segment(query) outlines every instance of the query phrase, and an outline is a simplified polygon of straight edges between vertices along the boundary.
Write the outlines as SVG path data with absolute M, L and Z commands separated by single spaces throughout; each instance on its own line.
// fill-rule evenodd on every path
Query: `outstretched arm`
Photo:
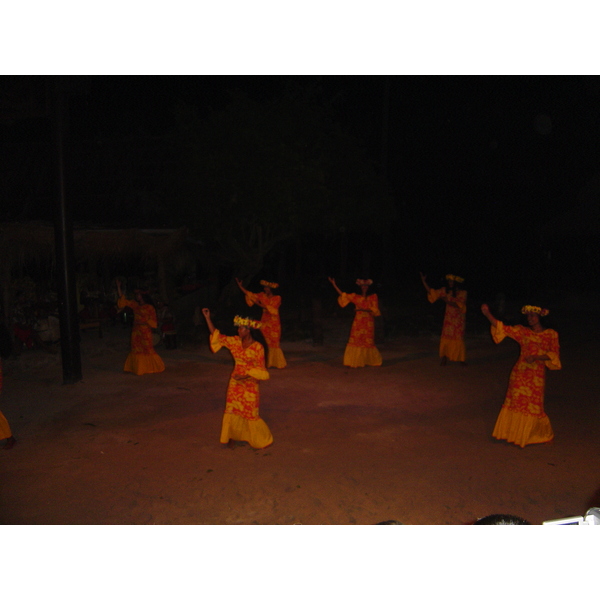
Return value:
M 207 308 L 203 308 L 202 310 L 202 314 L 204 315 L 209 331 L 212 335 L 216 328 L 212 322 L 210 314 L 210 310 Z
M 429 292 L 430 288 L 431 289 L 429 285 L 427 284 L 426 279 L 426 275 L 424 275 L 421 271 L 420 273 L 420 277 L 423 284 L 426 290 Z
M 243 287 L 242 281 L 238 278 L 234 278 L 240 290 L 247 296 L 252 293 L 247 290 L 247 289 Z M 265 306 L 258 297 L 257 298 L 255 294 L 252 294 L 252 302 L 263 308 L 267 308 Z
M 240 290 L 245 294 L 249 293 L 243 286 L 242 281 L 238 278 L 236 276 L 235 280 Z
M 491 313 L 487 304 L 482 304 L 481 309 L 482 312 L 490 322 L 493 325 L 497 325 L 498 321 Z
M 332 284 L 334 288 L 337 292 L 340 295 L 344 294 L 343 293 L 337 285 L 334 278 L 330 277 L 328 277 L 328 279 Z

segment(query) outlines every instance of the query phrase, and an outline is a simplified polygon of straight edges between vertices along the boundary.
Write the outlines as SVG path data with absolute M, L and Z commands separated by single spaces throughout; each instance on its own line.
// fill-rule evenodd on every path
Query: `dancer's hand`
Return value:
M 339 287 L 338 287 L 334 278 L 330 277 L 328 277 L 328 279 L 338 293 L 339 295 L 340 293 L 341 296 L 342 292 Z
M 495 326 L 498 322 L 498 321 L 491 313 L 487 304 L 482 304 L 481 306 L 481 310 L 482 312 L 490 322 L 491 324 Z

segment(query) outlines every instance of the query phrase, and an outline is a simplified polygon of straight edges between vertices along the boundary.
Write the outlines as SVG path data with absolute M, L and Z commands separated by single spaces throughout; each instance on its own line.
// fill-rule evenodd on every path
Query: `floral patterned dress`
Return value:
M 467 291 L 463 290 L 458 290 L 452 300 L 459 306 L 446 305 L 439 350 L 439 355 L 453 361 L 466 362 L 466 351 L 464 341 L 466 314 Z M 428 294 L 428 299 L 431 304 L 442 298 L 451 297 L 445 287 L 438 289 L 429 289 Z
M 215 329 L 210 338 L 211 351 L 216 352 L 224 346 L 230 351 L 234 359 L 235 365 L 230 378 L 227 391 L 226 403 L 220 439 L 221 443 L 226 443 L 230 440 L 246 441 L 253 447 L 258 449 L 268 447 L 273 441 L 273 437 L 266 423 L 259 417 L 259 381 L 269 379 L 269 374 L 265 367 L 264 352 L 263 346 L 255 340 L 248 348 L 243 347 L 241 338 L 237 336 L 225 336 Z M 235 379 L 239 376 L 248 378 L 242 379 Z
M 280 347 L 281 329 L 281 325 L 279 313 L 279 308 L 281 304 L 281 296 L 277 295 L 273 295 L 269 296 L 263 292 L 255 294 L 250 292 L 245 295 L 246 302 L 248 306 L 253 306 L 259 300 L 264 307 L 261 320 L 262 325 L 261 329 L 268 347 L 267 368 L 271 367 L 284 368 L 287 364 L 283 353 Z
M 374 342 L 374 317 L 381 315 L 378 305 L 378 299 L 376 293 L 364 297 L 360 294 L 352 293 L 342 293 L 338 298 L 339 306 L 344 307 L 351 303 L 355 304 L 356 313 L 353 321 L 349 339 L 344 354 L 343 365 L 352 367 L 377 366 L 382 365 L 382 357 Z
M 158 327 L 156 309 L 150 304 L 141 305 L 136 301 L 121 296 L 117 304 L 119 309 L 129 306 L 134 311 L 134 321 L 131 334 L 131 349 L 124 366 L 124 371 L 134 373 L 138 375 L 161 372 L 165 370 L 164 362 L 154 349 L 152 337 L 152 330 Z
M 561 370 L 558 333 L 550 328 L 538 333 L 528 327 L 520 326 L 506 326 L 499 320 L 491 329 L 494 342 L 498 343 L 506 337 L 510 337 L 518 342 L 521 348 L 520 355 L 511 372 L 507 393 L 493 432 L 495 438 L 505 440 L 523 447 L 528 444 L 543 443 L 552 440 L 554 435 L 549 419 L 544 410 L 545 373 L 547 368 L 553 370 Z M 547 355 L 550 360 L 527 363 L 526 356 Z

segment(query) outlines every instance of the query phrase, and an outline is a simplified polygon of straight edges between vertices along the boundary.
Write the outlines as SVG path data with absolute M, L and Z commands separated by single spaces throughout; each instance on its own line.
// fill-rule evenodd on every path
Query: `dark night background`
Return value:
M 191 248 L 197 249 L 195 278 L 200 284 L 217 273 L 221 290 L 237 275 L 247 278 L 255 289 L 258 278 L 279 279 L 284 300 L 284 340 L 295 302 L 318 294 L 334 307 L 337 297 L 325 277 L 335 276 L 343 290 L 354 291 L 355 277 L 373 277 L 383 312 L 402 303 L 412 311 L 438 311 L 430 331 L 438 335 L 444 307 L 428 305 L 418 272 L 424 271 L 433 287 L 450 271 L 465 277 L 470 301 L 467 325 L 489 326 L 477 309 L 478 301 L 494 302 L 501 293 L 518 308 L 525 303 L 549 305 L 561 334 L 571 307 L 586 312 L 580 326 L 592 337 L 591 313 L 598 282 L 600 211 L 600 76 L 66 76 L 61 85 L 68 102 L 68 134 L 65 141 L 66 194 L 76 228 L 187 228 Z M 285 562 L 286 592 L 321 566 L 337 589 L 355 585 L 356 573 L 345 573 L 354 560 L 338 565 L 335 558 L 358 556 L 357 572 L 368 573 L 373 585 L 387 580 L 390 591 L 440 580 L 445 588 L 459 576 L 462 591 L 477 581 L 477 596 L 497 573 L 509 552 L 512 562 L 529 566 L 518 570 L 538 588 L 547 579 L 554 587 L 561 576 L 530 577 L 532 564 L 545 569 L 559 560 L 557 572 L 566 573 L 569 589 L 582 579 L 570 575 L 591 553 L 580 537 L 565 553 L 556 553 L 556 544 L 502 544 L 497 535 L 491 543 L 428 537 L 429 527 L 398 544 L 381 539 L 344 540 L 341 550 L 318 539 L 327 551 L 327 563 L 314 564 L 314 537 L 300 545 L 260 546 L 205 533 L 193 545 L 175 544 L 115 544 L 115 532 L 98 543 L 87 528 L 72 554 L 51 535 L 47 546 L 20 534 L 7 548 L 5 561 L 15 555 L 15 585 L 30 584 L 31 564 L 17 549 L 44 551 L 42 566 L 60 556 L 57 572 L 70 574 L 60 584 L 75 582 L 78 595 L 91 579 L 79 580 L 73 573 L 88 574 L 92 564 L 105 567 L 95 583 L 113 580 L 105 574 L 114 572 L 140 589 L 147 580 L 156 590 L 169 556 L 178 557 L 167 587 L 171 594 L 187 570 L 195 576 L 188 589 L 206 589 L 206 569 L 197 577 L 196 557 L 203 545 L 237 578 L 245 562 L 226 560 L 243 547 L 266 561 L 250 563 L 249 581 L 262 583 L 245 588 L 244 595 L 277 581 L 276 557 Z M 54 221 L 58 194 L 53 117 L 54 76 L 0 76 L 0 224 Z M 148 577 L 131 577 L 131 566 L 140 554 L 147 560 L 138 574 L 160 556 L 160 567 Z M 29 265 L 32 276 L 48 275 L 45 265 Z M 113 562 L 121 546 L 128 551 L 122 566 Z M 319 579 L 310 591 L 326 588 Z M 263 246 L 257 243 L 257 231 L 264 235 Z M 219 568 L 204 555 L 213 572 Z M 432 569 L 445 575 L 431 578 Z M 96 46 L 104 51 L 104 36 Z
M 280 278 L 285 289 L 327 289 L 326 275 L 335 276 L 349 292 L 356 276 L 372 277 L 382 298 L 422 293 L 418 271 L 424 271 L 435 286 L 448 271 L 463 275 L 471 297 L 490 301 L 500 292 L 520 303 L 554 302 L 565 294 L 598 290 L 597 242 L 600 189 L 600 77 L 591 76 L 366 76 L 86 76 L 61 78 L 68 102 L 68 132 L 66 148 L 66 189 L 75 226 L 129 228 L 188 227 L 191 237 L 220 262 L 222 286 L 233 276 Z M 0 79 L 1 222 L 52 220 L 57 192 L 52 127 L 54 77 L 6 76 Z M 274 232 L 271 245 L 263 256 L 225 256 L 226 235 L 244 237 L 249 222 Z
M 325 277 L 331 274 L 349 292 L 357 275 L 373 277 L 384 315 L 393 305 L 406 304 L 409 312 L 437 313 L 429 332 L 438 336 L 444 307 L 428 304 L 418 274 L 423 270 L 433 286 L 449 271 L 465 276 L 470 302 L 467 325 L 488 323 L 477 311 L 478 301 L 492 301 L 502 292 L 516 305 L 547 302 L 562 340 L 566 315 L 576 306 L 582 327 L 593 341 L 592 309 L 598 288 L 598 234 L 600 227 L 600 79 L 597 74 L 597 22 L 588 3 L 557 7 L 535 3 L 369 3 L 217 3 L 152 5 L 123 1 L 97 5 L 11 3 L 3 7 L 3 34 L 0 39 L 4 68 L 0 81 L 0 224 L 53 220 L 58 193 L 52 118 L 53 74 L 102 74 L 69 77 L 64 86 L 69 108 L 66 147 L 66 192 L 76 228 L 187 227 L 192 248 L 198 248 L 197 278 L 204 281 L 210 266 L 218 263 L 220 285 L 256 265 L 242 265 L 243 252 L 228 257 L 222 250 L 228 235 L 248 233 L 243 224 L 286 225 L 252 280 L 282 276 L 284 339 L 296 294 L 317 291 L 334 306 L 337 297 Z M 342 594 L 389 592 L 432 589 L 439 580 L 442 593 L 459 578 L 461 593 L 476 598 L 498 578 L 536 593 L 545 584 L 572 594 L 588 579 L 572 575 L 594 554 L 580 536 L 562 553 L 537 527 L 523 544 L 513 542 L 526 531 L 510 531 L 510 538 L 478 534 L 477 544 L 463 538 L 473 530 L 453 527 L 449 538 L 434 527 L 395 530 L 357 528 L 338 546 L 324 531 L 344 534 L 349 528 L 291 528 L 293 544 L 279 536 L 262 545 L 254 530 L 243 540 L 204 529 L 192 542 L 171 528 L 153 528 L 153 543 L 137 544 L 125 530 L 84 529 L 76 540 L 48 531 L 48 541 L 21 528 L 4 547 L 6 598 L 32 588 L 32 572 L 43 584 L 60 572 L 62 596 L 79 597 L 89 582 L 112 593 L 126 585 L 150 595 L 206 589 L 244 576 L 246 598 L 276 588 Z M 408 73 L 394 76 L 263 76 L 258 73 Z M 209 73 L 195 76 L 108 76 L 103 73 Z M 257 561 L 237 560 L 242 549 L 252 551 Z M 47 276 L 46 265 L 33 264 L 30 273 Z M 260 531 L 278 535 L 280 527 Z

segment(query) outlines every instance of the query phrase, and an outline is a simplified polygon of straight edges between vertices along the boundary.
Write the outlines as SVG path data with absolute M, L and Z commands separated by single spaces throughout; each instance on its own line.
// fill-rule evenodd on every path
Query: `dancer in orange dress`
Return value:
M 154 349 L 152 334 L 152 330 L 158 327 L 156 311 L 148 295 L 139 290 L 135 292 L 135 300 L 129 300 L 123 295 L 120 281 L 117 279 L 118 300 L 117 305 L 119 309 L 130 307 L 134 313 L 134 321 L 131 334 L 131 349 L 124 366 L 124 372 L 132 372 L 138 375 L 161 372 L 165 370 L 164 362 Z
M 252 307 L 255 303 L 263 309 L 261 321 L 262 325 L 261 331 L 268 346 L 267 367 L 284 368 L 287 364 L 283 353 L 280 347 L 281 329 L 279 310 L 281 303 L 281 296 L 273 293 L 273 290 L 279 287 L 277 283 L 261 280 L 260 283 L 264 291 L 259 293 L 253 293 L 244 288 L 241 281 L 236 278 L 237 285 L 244 294 L 247 305 Z
M 236 441 L 247 442 L 255 449 L 265 448 L 273 443 L 273 437 L 266 423 L 259 416 L 259 381 L 269 379 L 269 374 L 265 366 L 263 345 L 252 337 L 251 329 L 260 329 L 262 324 L 251 319 L 235 316 L 234 323 L 238 328 L 238 336 L 224 336 L 212 323 L 209 309 L 203 307 L 202 311 L 210 332 L 210 345 L 212 352 L 216 352 L 223 347 L 227 348 L 233 356 L 235 365 L 230 377 L 227 391 L 226 406 L 223 418 L 220 439 L 221 443 L 234 447 Z
M 355 282 L 361 288 L 361 294 L 342 292 L 333 278 L 329 276 L 329 280 L 339 295 L 338 302 L 341 307 L 345 307 L 350 303 L 354 303 L 356 311 L 347 345 L 344 353 L 343 364 L 350 367 L 377 366 L 382 365 L 382 357 L 374 342 L 374 317 L 381 315 L 378 304 L 377 294 L 368 294 L 369 286 L 373 284 L 371 279 L 359 279 Z
M 498 343 L 506 337 L 510 337 L 517 341 L 521 348 L 520 355 L 511 372 L 506 397 L 492 434 L 495 438 L 505 440 L 521 447 L 530 444 L 549 442 L 555 437 L 549 420 L 544 410 L 545 369 L 557 370 L 561 369 L 558 334 L 555 330 L 543 327 L 540 318 L 546 316 L 549 311 L 536 306 L 527 305 L 522 308 L 522 313 L 526 315 L 529 326 L 507 326 L 492 315 L 487 304 L 482 304 L 481 311 L 491 323 L 491 331 L 494 342 Z
M 459 287 L 465 280 L 458 276 L 450 274 L 446 275 L 448 285 L 439 289 L 433 289 L 426 283 L 426 276 L 421 273 L 421 280 L 427 292 L 427 296 L 430 304 L 440 299 L 446 303 L 446 307 L 439 350 L 442 366 L 446 365 L 448 360 L 460 362 L 466 367 L 466 352 L 464 340 L 466 313 L 467 292 Z
M 16 440 L 13 435 L 9 424 L 7 420 L 0 410 L 0 441 L 4 440 L 4 443 L 2 447 L 5 450 L 9 450 L 15 446 Z M 0 357 L 0 393 L 3 385 L 3 380 L 2 361 Z

